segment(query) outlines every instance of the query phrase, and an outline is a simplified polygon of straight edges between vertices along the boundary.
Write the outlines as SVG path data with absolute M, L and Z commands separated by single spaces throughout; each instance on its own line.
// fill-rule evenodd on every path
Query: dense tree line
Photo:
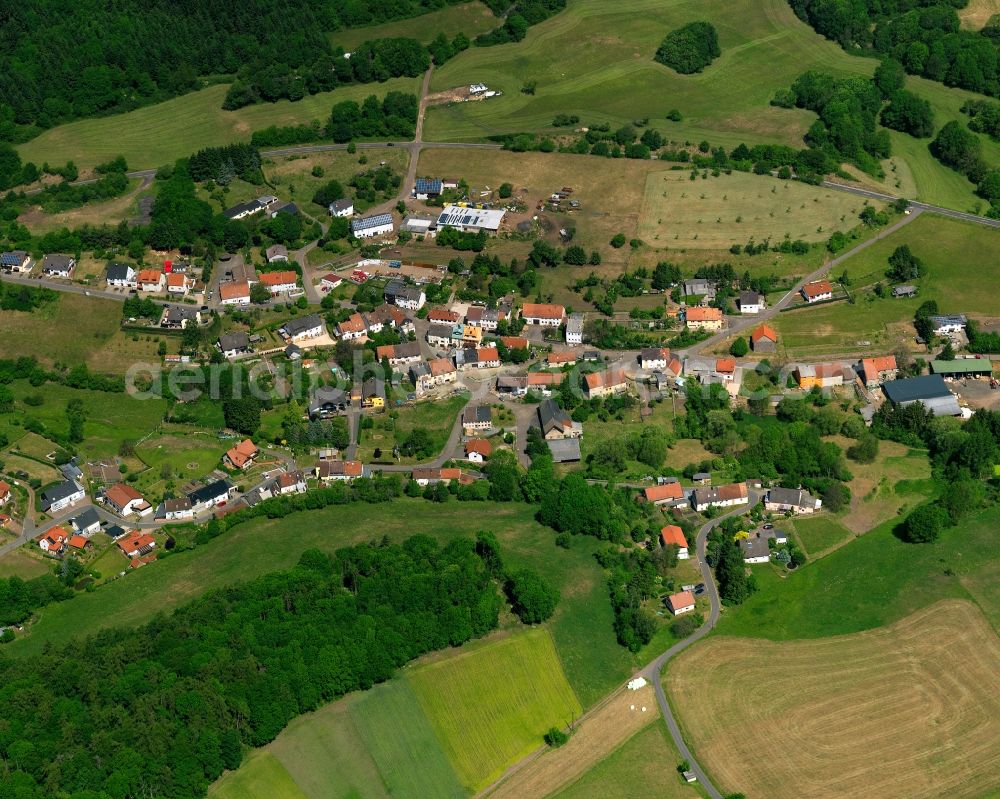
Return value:
M 188 171 L 192 179 L 198 183 L 210 179 L 221 185 L 228 185 L 235 177 L 253 183 L 261 183 L 261 158 L 258 149 L 252 144 L 239 143 L 224 146 L 204 148 L 193 154 L 188 160 Z
M 993 140 L 1000 140 L 1000 103 L 985 101 L 969 100 L 962 106 L 962 111 L 970 116 L 968 125 L 971 130 L 989 135 Z
M 381 102 L 375 95 L 368 96 L 360 105 L 353 101 L 344 101 L 333 106 L 327 126 L 327 135 L 338 143 L 348 142 L 354 139 L 381 136 L 410 138 L 414 135 L 418 109 L 418 100 L 415 95 L 398 92 L 388 92 Z
M 989 166 L 982 156 L 982 143 L 976 135 L 960 125 L 957 121 L 953 120 L 945 124 L 930 145 L 931 151 L 942 163 L 963 174 L 976 186 L 976 193 L 991 203 L 990 216 L 996 217 L 1000 216 L 1000 168 Z
M 415 16 L 458 0 L 397 0 L 389 4 L 375 0 L 353 0 L 349 3 L 314 3 L 307 0 L 250 0 L 237 4 L 208 0 L 190 0 L 180 12 L 171 0 L 126 0 L 113 4 L 91 0 L 66 5 L 55 0 L 41 0 L 8 8 L 0 34 L 0 140 L 23 141 L 46 128 L 74 118 L 122 112 L 202 88 L 207 76 L 230 75 L 251 70 L 261 76 L 237 81 L 265 99 L 268 93 L 322 91 L 329 81 L 340 82 L 344 67 L 364 80 L 379 80 L 385 69 L 399 69 L 393 59 L 408 58 L 412 47 L 369 45 L 357 66 L 330 47 L 327 32 Z M 419 74 L 419 64 L 427 64 L 427 50 L 417 43 L 413 63 L 397 74 Z
M 0 581 L 0 625 L 18 624 L 27 620 L 33 611 L 52 602 L 61 601 L 73 595 L 72 589 L 54 574 L 46 574 L 27 580 L 14 576 Z
M 502 600 L 492 575 L 470 539 L 458 539 L 442 547 L 428 536 L 416 536 L 399 545 L 384 542 L 341 549 L 332 556 L 312 549 L 303 554 L 296 568 L 211 593 L 148 625 L 134 630 L 110 630 L 34 658 L 0 662 L 0 697 L 6 710 L 0 750 L 8 767 L 0 778 L 0 794 L 22 797 L 201 796 L 224 769 L 239 766 L 242 746 L 260 746 L 272 740 L 292 718 L 353 690 L 364 689 L 391 677 L 395 670 L 425 652 L 461 644 L 495 629 Z
M 672 31 L 664 38 L 655 55 L 655 60 L 682 74 L 688 74 L 700 72 L 721 54 L 717 34 L 711 23 L 697 20 Z
M 506 15 L 504 23 L 494 30 L 478 35 L 474 41 L 476 46 L 485 47 L 521 41 L 527 33 L 528 28 L 542 22 L 565 8 L 567 0 L 490 0 L 486 4 L 497 16 Z
M 998 78 L 998 41 L 989 32 L 962 30 L 956 9 L 966 6 L 966 0 L 867 0 L 790 0 L 793 11 L 821 34 L 836 41 L 851 52 L 858 48 L 896 59 L 911 74 L 993 96 L 1000 95 Z

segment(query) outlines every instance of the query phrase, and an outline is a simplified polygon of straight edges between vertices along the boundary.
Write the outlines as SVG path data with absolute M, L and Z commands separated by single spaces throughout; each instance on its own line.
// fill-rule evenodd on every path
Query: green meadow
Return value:
M 414 18 L 392 21 L 377 25 L 347 29 L 329 34 L 332 46 L 340 46 L 349 52 L 365 41 L 385 38 L 406 37 L 416 38 L 424 43 L 428 43 L 439 33 L 444 33 L 450 40 L 461 32 L 471 39 L 478 34 L 495 28 L 502 23 L 482 2 L 475 1 L 446 6 Z

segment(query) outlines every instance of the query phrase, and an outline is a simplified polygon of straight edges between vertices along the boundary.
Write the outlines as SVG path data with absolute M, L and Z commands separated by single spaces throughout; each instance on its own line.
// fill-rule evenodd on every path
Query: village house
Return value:
M 746 482 L 695 489 L 692 495 L 692 505 L 696 511 L 701 512 L 711 507 L 728 507 L 749 503 L 748 490 Z
M 28 252 L 21 250 L 0 252 L 0 268 L 3 272 L 10 273 L 14 272 L 21 273 L 25 273 L 31 271 L 32 261 L 31 257 Z
M 486 332 L 494 332 L 497 330 L 499 323 L 505 316 L 500 309 L 486 308 L 481 311 L 479 326 Z
M 689 558 L 688 544 L 681 528 L 676 525 L 665 525 L 661 531 L 661 539 L 664 547 L 672 545 L 677 547 L 677 558 L 682 561 Z
M 193 517 L 193 510 L 191 500 L 186 497 L 165 499 L 158 510 L 157 516 L 166 520 L 171 521 L 189 519 Z
M 463 232 L 472 233 L 485 232 L 491 234 L 497 234 L 506 212 L 502 209 L 485 209 L 451 205 L 446 205 L 443 210 L 438 216 L 437 221 L 438 228 L 450 227 Z
M 407 341 L 399 344 L 391 345 L 384 345 L 377 347 L 376 356 L 379 361 L 386 359 L 392 367 L 419 362 L 421 359 L 421 352 L 419 342 L 414 341 L 412 342 Z
M 640 350 L 638 358 L 639 364 L 642 369 L 647 370 L 665 369 L 670 358 L 670 350 L 667 348 L 644 348 Z
M 657 506 L 663 506 L 674 507 L 684 504 L 687 500 L 685 493 L 680 483 L 675 481 L 645 488 L 641 497 L 644 500 Z
M 454 480 L 464 483 L 474 482 L 471 477 L 463 474 L 461 470 L 457 468 L 418 468 L 412 470 L 411 477 L 416 483 L 422 487 L 441 482 L 450 482 Z
M 245 470 L 250 468 L 253 464 L 260 451 L 251 439 L 245 439 L 228 450 L 223 457 L 224 462 L 231 468 L 239 470 Z
M 216 346 L 226 359 L 230 359 L 252 352 L 248 334 L 244 332 L 237 332 L 222 335 L 218 338 Z
M 160 321 L 160 326 L 165 329 L 186 329 L 190 323 L 196 326 L 201 324 L 201 315 L 199 310 L 193 307 L 181 305 L 172 305 L 165 308 Z
M 231 495 L 236 489 L 228 481 L 223 479 L 195 489 L 187 494 L 193 513 L 197 514 L 215 507 L 223 506 L 227 503 Z
M 135 288 L 137 284 L 136 272 L 132 265 L 127 263 L 115 262 L 109 262 L 106 269 L 106 282 L 109 287 L 124 288 Z
M 320 287 L 325 291 L 331 291 L 339 287 L 343 282 L 342 278 L 333 273 L 328 273 L 321 278 L 320 283 Z
M 701 304 L 706 304 L 712 301 L 716 298 L 717 290 L 717 286 L 715 282 L 704 278 L 695 278 L 683 281 L 683 290 L 686 297 L 701 297 Z
M 265 272 L 260 275 L 259 282 L 268 288 L 269 292 L 273 295 L 286 294 L 295 290 L 298 283 L 298 276 L 296 272 L 292 270 L 284 270 L 286 271 Z
M 219 301 L 220 305 L 229 306 L 245 306 L 250 304 L 250 283 L 247 281 L 232 281 L 234 282 L 222 283 L 219 287 Z
M 274 263 L 280 261 L 286 262 L 289 260 L 288 256 L 289 254 L 286 246 L 282 244 L 274 244 L 266 249 L 265 256 L 268 263 Z
M 428 360 L 429 378 L 427 388 L 437 386 L 453 383 L 457 380 L 457 370 L 450 360 L 442 358 Z
M 89 537 L 101 530 L 101 519 L 94 507 L 87 507 L 82 511 L 70 518 L 69 522 L 73 529 L 77 534 Z
M 424 291 L 418 286 L 404 286 L 402 290 L 397 293 L 395 297 L 395 305 L 406 310 L 417 311 L 421 309 L 426 303 L 426 296 Z
M 360 313 L 354 313 L 349 318 L 338 323 L 336 330 L 338 337 L 344 340 L 358 340 L 366 337 L 367 327 L 364 319 Z
M 584 327 L 584 315 L 581 313 L 572 313 L 566 321 L 565 340 L 566 344 L 572 346 L 577 346 L 582 345 L 583 341 Z
M 290 319 L 278 330 L 287 341 L 298 343 L 319 337 L 326 334 L 325 322 L 319 314 L 311 314 L 306 316 Z
M 409 365 L 407 373 L 416 390 L 416 394 L 419 396 L 425 393 L 430 384 L 430 371 L 427 363 L 421 360 Z
M 688 307 L 685 312 L 685 323 L 688 329 L 696 330 L 717 331 L 722 329 L 724 320 L 722 310 L 712 307 Z
M 41 493 L 41 504 L 43 512 L 54 514 L 85 498 L 86 492 L 80 484 L 72 480 L 67 480 L 49 488 Z
M 571 351 L 563 351 L 561 352 L 550 352 L 546 359 L 547 364 L 549 368 L 561 368 L 567 366 L 571 366 L 577 364 L 577 354 Z
M 487 368 L 496 368 L 500 366 L 501 362 L 498 349 L 494 346 L 488 347 L 480 347 L 475 350 L 476 358 L 476 368 L 482 369 Z
M 544 396 L 549 396 L 552 390 L 558 387 L 566 375 L 559 373 L 529 372 L 526 376 L 526 390 L 540 393 Z
M 351 481 L 364 476 L 364 468 L 362 462 L 354 460 L 350 461 L 334 460 L 321 460 L 314 468 L 314 472 L 317 479 L 324 483 L 335 481 Z
M 537 411 L 539 421 L 539 425 L 543 438 L 549 441 L 571 438 L 580 438 L 584 432 L 582 423 L 573 421 L 569 414 L 552 399 L 547 399 L 539 403 Z
M 118 483 L 108 488 L 105 494 L 105 501 L 115 512 L 124 517 L 136 513 L 142 515 L 148 515 L 153 510 L 150 504 L 145 501 L 141 493 L 131 486 L 124 483 Z
M 137 283 L 138 290 L 143 292 L 154 293 L 161 291 L 164 285 L 164 273 L 157 269 L 143 269 L 138 272 Z
M 813 387 L 826 388 L 841 386 L 845 383 L 845 370 L 841 365 L 833 363 L 811 365 L 801 365 L 795 368 L 795 376 L 800 388 L 807 391 Z
M 898 370 L 895 355 L 889 355 L 862 359 L 860 367 L 861 376 L 864 383 L 868 388 L 873 388 L 886 382 L 896 379 Z
M 715 363 L 715 373 L 721 377 L 723 381 L 729 382 L 735 379 L 737 368 L 737 363 L 735 358 L 729 357 L 724 358 L 718 358 Z
M 449 329 L 459 322 L 461 318 L 457 312 L 445 309 L 433 309 L 428 312 L 426 319 L 431 323 L 438 323 L 443 325 L 447 325 Z
M 812 514 L 822 506 L 822 500 L 813 497 L 808 491 L 801 489 L 793 489 L 777 487 L 769 489 L 765 499 L 765 507 L 766 511 L 782 513 L 789 512 L 796 514 Z
M 134 531 L 115 542 L 122 553 L 131 560 L 150 554 L 155 548 L 155 541 L 150 534 L 139 531 Z
M 504 346 L 511 350 L 519 349 L 528 350 L 530 347 L 529 341 L 526 337 L 518 336 L 502 336 L 498 339 Z
M 51 528 L 37 540 L 39 547 L 42 551 L 52 555 L 57 555 L 61 553 L 70 534 L 61 526 L 56 526 Z
M 963 332 L 967 323 L 967 318 L 963 313 L 958 315 L 936 316 L 931 316 L 930 320 L 933 327 L 933 334 L 941 336 L 949 336 Z
M 0 480 L 0 506 L 6 505 L 12 498 L 11 487 L 6 481 Z
M 775 353 L 778 336 L 775 330 L 769 325 L 765 323 L 758 326 L 752 331 L 750 338 L 750 346 L 753 351 L 759 353 Z
M 473 435 L 478 432 L 489 431 L 492 427 L 492 411 L 489 405 L 467 406 L 462 417 L 463 430 L 466 435 Z
M 240 220 L 264 211 L 265 205 L 258 200 L 251 200 L 251 201 L 239 203 L 225 210 L 224 215 L 231 220 Z
M 467 460 L 474 463 L 482 463 L 492 455 L 493 447 L 487 439 L 473 438 L 465 442 L 464 449 L 465 455 Z
M 194 279 L 183 273 L 170 272 L 165 275 L 165 285 L 168 294 L 184 296 L 193 288 L 195 283 Z
M 766 303 L 764 295 L 755 291 L 742 291 L 739 296 L 737 303 L 741 314 L 758 314 L 766 308 Z
M 354 205 L 352 200 L 347 198 L 342 198 L 329 204 L 328 211 L 331 216 L 341 218 L 348 218 L 354 215 Z
M 428 343 L 431 347 L 442 348 L 450 348 L 454 342 L 453 336 L 454 326 L 442 324 L 430 324 L 426 337 Z
M 800 292 L 805 301 L 809 304 L 832 299 L 833 293 L 833 289 L 831 283 L 826 280 L 821 280 L 807 283 L 801 288 Z
M 362 407 L 377 410 L 383 410 L 385 407 L 385 395 L 383 382 L 375 377 L 371 377 L 363 382 L 361 389 L 361 399 Z
M 346 411 L 350 401 L 345 391 L 334 386 L 317 386 L 312 393 L 309 404 L 309 416 L 311 420 L 324 419 Z
M 354 237 L 360 239 L 372 238 L 391 235 L 394 230 L 394 222 L 391 214 L 379 214 L 372 216 L 352 219 L 351 224 L 351 232 Z
M 42 274 L 48 277 L 63 278 L 70 278 L 76 265 L 75 258 L 62 254 L 48 254 L 43 258 L 42 267 Z
M 530 303 L 525 303 L 521 310 L 522 316 L 526 324 L 553 327 L 560 327 L 565 316 L 565 309 L 562 305 Z
M 272 490 L 275 495 L 284 495 L 296 493 L 305 493 L 307 489 L 306 479 L 303 471 L 299 470 L 289 472 L 285 472 L 279 475 L 276 480 Z
M 666 603 L 667 607 L 674 616 L 693 611 L 695 608 L 695 597 L 691 591 L 683 591 L 672 595 L 667 598 Z
M 425 178 L 416 178 L 414 187 L 411 195 L 418 200 L 425 200 L 439 197 L 442 192 L 442 181 L 439 179 Z
M 614 369 L 601 372 L 590 373 L 585 376 L 585 391 L 589 399 L 600 398 L 626 393 L 628 389 L 628 385 L 624 370 Z

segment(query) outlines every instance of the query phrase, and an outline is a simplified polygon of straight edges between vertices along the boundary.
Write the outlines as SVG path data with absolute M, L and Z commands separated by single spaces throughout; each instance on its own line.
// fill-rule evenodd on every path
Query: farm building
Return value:
M 489 405 L 470 406 L 464 411 L 462 419 L 463 428 L 467 435 L 479 431 L 488 431 L 492 426 L 492 411 Z
M 437 224 L 439 228 L 450 227 L 463 232 L 476 233 L 483 231 L 494 234 L 498 231 L 506 211 L 499 210 L 480 209 L 449 205 L 438 215 Z
M 883 384 L 882 389 L 889 401 L 896 405 L 904 407 L 919 401 L 936 416 L 955 416 L 961 413 L 958 398 L 949 391 L 940 373 L 892 381 Z
M 525 303 L 521 309 L 522 316 L 527 324 L 531 324 L 556 327 L 560 326 L 565 316 L 565 309 L 562 305 L 549 304 Z
M 567 412 L 563 409 L 552 399 L 547 399 L 539 404 L 538 409 L 539 426 L 543 436 L 547 440 L 557 440 L 569 438 L 579 438 L 583 433 L 582 423 L 573 421 Z
M 945 377 L 991 377 L 993 372 L 993 362 L 985 358 L 967 358 L 965 359 L 947 361 L 935 360 L 931 362 L 930 367 L 933 374 Z
M 701 512 L 711 507 L 727 507 L 749 503 L 747 484 L 744 482 L 694 490 L 692 497 L 692 504 L 695 510 Z
M 549 353 L 546 359 L 548 367 L 553 368 L 559 368 L 577 364 L 577 355 L 571 351 L 562 351 L 560 352 L 553 352 Z
M 580 440 L 577 438 L 566 438 L 546 441 L 554 463 L 562 463 L 579 462 L 582 456 L 581 453 Z
M 897 363 L 894 355 L 862 359 L 860 371 L 862 379 L 867 387 L 873 388 L 887 381 L 895 380 L 897 375 Z
M 772 512 L 791 512 L 795 514 L 812 514 L 821 507 L 822 501 L 814 497 L 807 491 L 803 489 L 794 489 L 775 487 L 768 491 L 765 501 L 765 509 Z
M 394 229 L 394 222 L 391 214 L 380 214 L 372 216 L 352 220 L 351 225 L 352 235 L 356 238 L 372 238 L 392 234 Z
M 689 297 L 693 296 L 702 298 L 702 302 L 707 303 L 715 299 L 717 292 L 717 287 L 715 282 L 702 278 L 693 278 L 695 279 L 685 280 L 683 284 L 684 294 Z
M 436 234 L 436 217 L 429 218 L 420 216 L 411 215 L 406 217 L 403 221 L 399 231 L 408 233 L 414 236 L 427 236 L 434 237 Z
M 766 308 L 766 303 L 764 295 L 754 291 L 742 291 L 739 296 L 738 301 L 739 310 L 743 314 L 758 314 Z
M 644 348 L 640 350 L 638 358 L 640 367 L 647 370 L 662 369 L 666 368 L 670 358 L 670 350 L 666 348 Z
M 800 388 L 808 390 L 814 387 L 827 388 L 841 386 L 845 383 L 846 370 L 840 364 L 828 363 L 829 364 L 801 365 L 795 369 L 795 376 Z
M 754 352 L 767 353 L 772 353 L 776 351 L 778 336 L 775 330 L 770 326 L 766 324 L 761 324 L 752 331 L 750 338 L 750 344 L 751 348 Z
M 895 298 L 909 298 L 917 295 L 918 291 L 917 286 L 907 285 L 900 285 L 902 286 L 897 286 L 892 289 L 891 296 Z
M 647 502 L 651 503 L 658 506 L 676 506 L 682 504 L 687 501 L 682 487 L 679 482 L 673 482 L 645 488 L 641 498 Z
M 443 189 L 443 185 L 441 179 L 421 178 L 416 178 L 412 195 L 415 199 L 422 200 L 439 197 Z

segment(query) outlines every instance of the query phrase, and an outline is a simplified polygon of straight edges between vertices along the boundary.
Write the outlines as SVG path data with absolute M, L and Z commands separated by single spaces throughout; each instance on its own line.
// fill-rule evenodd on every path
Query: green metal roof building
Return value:
M 930 365 L 933 374 L 945 376 L 959 376 L 966 377 L 991 376 L 993 369 L 993 363 L 988 359 L 963 359 L 947 361 L 943 360 L 933 360 Z

